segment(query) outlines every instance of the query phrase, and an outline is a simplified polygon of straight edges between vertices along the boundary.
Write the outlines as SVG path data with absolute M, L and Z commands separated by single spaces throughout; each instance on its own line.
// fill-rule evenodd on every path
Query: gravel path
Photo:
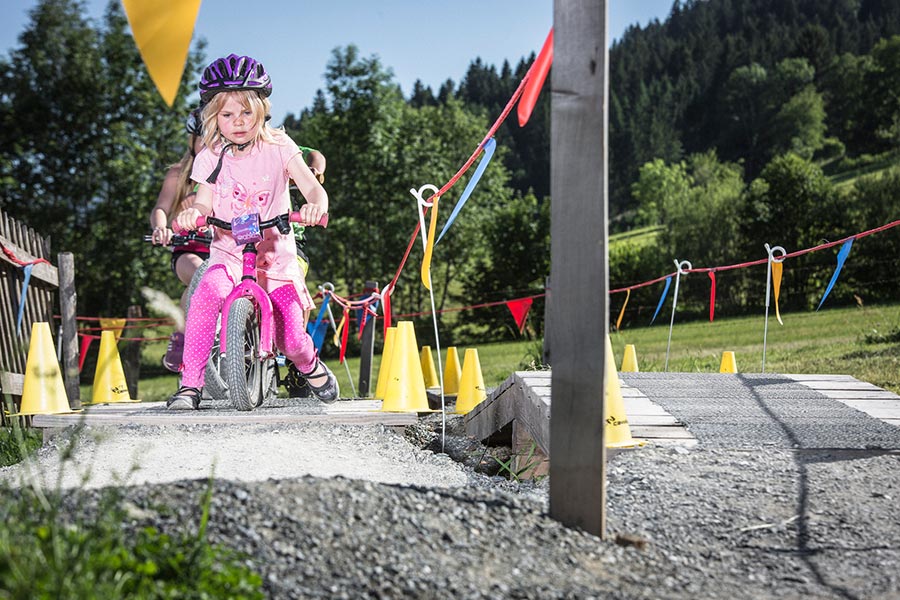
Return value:
M 75 459 L 82 470 L 91 466 L 92 486 L 113 484 L 129 476 L 126 493 L 136 525 L 153 524 L 169 532 L 199 522 L 200 503 L 214 460 L 216 477 L 209 532 L 211 540 L 247 553 L 273 598 L 837 598 L 900 598 L 900 452 L 879 450 L 787 450 L 772 448 L 649 447 L 618 453 L 609 461 L 608 540 L 563 527 L 548 517 L 547 482 L 517 484 L 481 473 L 485 448 L 465 437 L 460 417 L 450 417 L 446 453 L 438 453 L 440 417 L 431 416 L 404 430 L 323 425 L 219 427 L 125 427 L 110 431 L 87 429 L 88 438 L 101 433 L 101 440 L 85 442 Z M 41 450 L 37 470 L 52 474 L 59 464 L 58 443 Z M 91 507 L 98 491 L 92 488 L 69 492 L 73 506 Z M 21 481 L 22 467 L 0 470 L 2 481 Z M 70 474 L 65 485 L 76 485 L 80 477 Z

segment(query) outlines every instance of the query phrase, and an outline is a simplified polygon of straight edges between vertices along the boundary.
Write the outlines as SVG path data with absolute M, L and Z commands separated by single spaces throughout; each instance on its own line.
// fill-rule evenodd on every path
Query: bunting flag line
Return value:
M 832 277 L 816 310 L 819 310 L 832 289 L 837 280 L 845 262 L 850 252 L 854 238 L 849 238 L 842 246 L 837 256 L 837 265 Z
M 341 348 L 342 331 L 344 327 L 348 326 L 348 320 L 347 309 L 345 309 L 344 314 L 340 322 L 333 335 L 333 343 L 335 347 Z
M 553 29 L 551 28 L 543 46 L 534 63 L 530 77 L 523 91 L 517 107 L 518 122 L 520 127 L 524 127 L 530 117 L 553 61 Z
M 327 330 L 327 321 L 322 322 L 328 309 L 329 302 L 331 298 L 331 294 L 325 294 L 322 304 L 319 309 L 315 322 L 307 324 L 307 330 L 312 339 L 317 350 L 321 350 Z
M 496 145 L 496 140 L 492 137 L 484 144 L 484 154 L 475 172 L 465 188 L 458 202 L 451 212 L 450 216 L 434 244 L 438 244 L 446 232 L 454 221 L 472 193 L 490 162 L 495 151 Z
M 165 2 L 141 0 L 123 0 L 124 9 L 134 37 L 135 43 L 151 78 L 163 99 L 170 108 L 173 104 L 183 75 L 189 48 L 200 6 L 201 0 L 180 0 L 176 2 Z
M 348 325 L 343 328 L 342 332 L 339 355 L 339 363 L 342 364 L 344 363 L 347 346 L 348 336 L 350 327 Z M 349 318 L 349 307 L 345 307 L 343 312 L 342 323 L 346 323 Z
M 667 276 L 665 280 L 665 286 L 658 304 L 650 323 L 652 325 L 656 318 L 666 298 L 669 289 L 671 284 L 671 276 Z
M 714 271 L 710 271 L 708 275 L 711 281 L 710 296 L 709 321 L 713 323 L 714 317 L 715 304 L 716 290 L 716 277 Z
M 630 297 L 631 289 L 626 290 L 626 297 L 616 322 L 616 329 L 618 332 L 621 328 L 621 322 L 623 318 L 626 306 L 627 306 Z
M 430 267 L 432 259 L 434 243 L 434 238 L 436 227 L 438 212 L 438 204 L 435 202 L 432 207 L 430 220 L 422 265 L 421 270 L 421 277 L 423 284 L 428 290 L 432 290 L 432 285 L 430 273 Z
M 28 264 L 23 267 L 24 275 L 20 297 L 17 316 L 17 324 L 16 326 L 17 336 L 21 336 L 21 325 L 23 318 L 26 301 L 27 296 L 26 296 L 30 280 L 33 267 L 33 264 Z
M 533 303 L 533 298 L 524 298 L 505 302 L 512 315 L 521 335 L 524 331 L 525 321 Z
M 775 305 L 776 317 L 779 324 L 783 325 L 783 321 L 780 315 L 779 306 L 779 302 L 780 290 L 783 272 L 783 263 L 780 261 L 773 261 L 772 266 L 772 273 L 774 297 Z

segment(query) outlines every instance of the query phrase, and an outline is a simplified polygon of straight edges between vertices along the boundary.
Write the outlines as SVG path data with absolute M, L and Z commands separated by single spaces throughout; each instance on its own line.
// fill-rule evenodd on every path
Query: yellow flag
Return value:
M 100 318 L 99 320 L 101 328 L 104 330 L 110 330 L 114 332 L 116 342 L 118 341 L 122 335 L 123 330 L 128 320 L 124 318 Z
M 201 0 L 122 0 L 135 41 L 150 76 L 166 104 L 171 107 L 174 101 L 183 74 L 194 27 L 199 10 Z
M 630 297 L 630 288 L 626 292 L 626 297 L 616 322 L 616 331 L 620 330 L 621 321 L 622 321 L 627 304 Z
M 345 313 L 342 318 L 338 327 L 337 327 L 333 336 L 333 344 L 340 349 L 341 345 L 341 336 L 343 328 L 347 325 L 347 316 Z
M 782 319 L 780 315 L 778 302 L 779 298 L 783 271 L 783 262 L 772 262 L 772 273 L 774 294 L 776 315 L 778 322 L 783 325 Z
M 421 276 L 423 284 L 427 289 L 431 290 L 430 267 L 434 243 L 438 210 L 438 202 L 436 197 L 432 205 L 431 217 L 423 261 L 421 269 Z

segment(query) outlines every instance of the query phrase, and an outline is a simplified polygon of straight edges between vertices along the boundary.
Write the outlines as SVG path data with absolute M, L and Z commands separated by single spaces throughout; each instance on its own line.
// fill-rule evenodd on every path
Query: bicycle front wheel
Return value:
M 269 390 L 270 377 L 266 375 L 271 368 L 259 356 L 260 339 L 259 316 L 256 306 L 247 298 L 239 298 L 232 303 L 227 318 L 227 333 L 228 347 L 223 359 L 225 375 L 231 401 L 237 410 L 248 411 L 260 405 Z

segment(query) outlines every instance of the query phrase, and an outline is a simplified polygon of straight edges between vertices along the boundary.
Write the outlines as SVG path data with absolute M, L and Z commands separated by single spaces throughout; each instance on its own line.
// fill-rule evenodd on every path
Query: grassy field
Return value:
M 772 310 L 769 320 L 766 357 L 766 371 L 776 373 L 818 373 L 847 374 L 900 394 L 900 304 L 895 305 L 829 309 L 783 315 L 784 325 L 779 325 Z M 762 369 L 764 314 L 758 316 L 678 324 L 673 329 L 669 355 L 668 371 L 718 372 L 723 351 L 735 352 L 738 371 L 759 373 Z M 499 386 L 513 371 L 540 368 L 541 342 L 524 340 L 515 342 L 475 345 L 486 386 Z M 620 365 L 625 344 L 634 344 L 640 369 L 645 372 L 664 371 L 668 333 L 668 318 L 651 327 L 632 328 L 610 334 L 618 366 Z M 140 399 L 147 401 L 163 400 L 177 388 L 177 377 L 163 370 L 159 361 L 165 349 L 163 342 L 145 344 L 139 392 Z M 357 384 L 360 358 L 347 359 L 346 367 L 333 360 L 327 362 L 338 377 L 344 397 L 352 396 L 348 370 Z M 372 389 L 377 381 L 380 355 L 375 354 Z M 82 386 L 82 399 L 90 399 L 91 386 Z M 466 347 L 457 347 L 460 362 L 464 360 Z

